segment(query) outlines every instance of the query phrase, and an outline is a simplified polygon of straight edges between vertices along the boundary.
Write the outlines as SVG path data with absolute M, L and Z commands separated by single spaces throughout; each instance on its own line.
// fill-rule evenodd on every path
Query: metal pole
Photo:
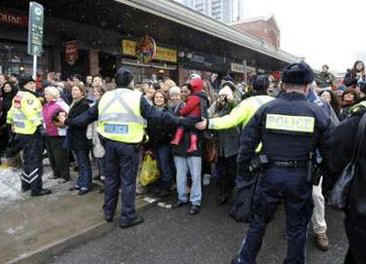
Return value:
M 33 55 L 33 79 L 36 80 L 37 76 L 36 77 L 37 73 L 37 56 L 35 55 Z

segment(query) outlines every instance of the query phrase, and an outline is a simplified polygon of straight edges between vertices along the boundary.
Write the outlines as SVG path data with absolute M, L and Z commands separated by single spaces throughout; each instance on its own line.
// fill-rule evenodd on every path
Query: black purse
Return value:
M 355 177 L 357 176 L 359 168 L 359 160 L 361 149 L 362 144 L 365 136 L 366 118 L 366 114 L 364 114 L 360 120 L 356 137 L 356 143 L 353 150 L 352 158 L 343 170 L 340 176 L 334 186 L 330 194 L 329 203 L 333 208 L 343 210 L 347 208 L 348 204 L 348 199 L 350 194 L 350 190 Z

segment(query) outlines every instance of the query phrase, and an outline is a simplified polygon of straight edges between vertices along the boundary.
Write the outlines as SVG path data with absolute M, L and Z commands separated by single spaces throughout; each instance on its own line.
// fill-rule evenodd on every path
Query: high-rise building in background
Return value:
M 244 0 L 182 0 L 174 0 L 179 2 L 192 9 L 205 15 L 225 23 L 231 23 L 239 20 L 243 18 L 244 12 Z

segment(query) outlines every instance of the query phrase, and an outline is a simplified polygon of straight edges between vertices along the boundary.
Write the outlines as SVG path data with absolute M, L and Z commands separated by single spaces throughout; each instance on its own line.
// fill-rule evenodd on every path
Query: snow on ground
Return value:
M 12 205 L 17 201 L 23 200 L 30 199 L 30 192 L 22 193 L 21 190 L 21 180 L 20 182 L 21 169 L 17 168 L 5 167 L 0 167 L 0 209 Z M 61 196 L 71 192 L 68 191 L 71 186 L 73 181 L 61 184 L 59 179 L 51 179 L 53 175 L 52 171 L 47 160 L 44 161 L 43 183 L 43 187 L 51 189 L 53 191 L 52 195 L 48 196 L 48 199 L 57 199 Z

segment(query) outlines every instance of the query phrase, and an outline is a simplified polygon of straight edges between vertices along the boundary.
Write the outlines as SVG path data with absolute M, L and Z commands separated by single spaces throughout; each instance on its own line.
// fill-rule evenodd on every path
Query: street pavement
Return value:
M 203 207 L 201 213 L 195 216 L 188 216 L 189 206 L 173 210 L 153 205 L 138 211 L 145 217 L 145 223 L 129 229 L 123 230 L 118 227 L 118 217 L 114 222 L 114 227 L 110 233 L 98 239 L 89 242 L 53 258 L 53 264 L 101 264 L 105 263 L 112 264 L 217 264 L 229 264 L 231 259 L 235 255 L 248 228 L 247 224 L 237 223 L 228 216 L 229 206 L 216 207 L 213 189 Z M 330 251 L 322 252 L 315 248 L 313 235 L 309 235 L 307 251 L 309 264 L 342 264 L 347 247 L 347 242 L 343 226 L 343 214 L 327 208 L 328 231 L 330 240 Z M 285 228 L 285 215 L 282 206 L 271 223 L 269 224 L 264 241 L 257 263 L 262 264 L 276 264 L 283 263 L 286 251 Z

